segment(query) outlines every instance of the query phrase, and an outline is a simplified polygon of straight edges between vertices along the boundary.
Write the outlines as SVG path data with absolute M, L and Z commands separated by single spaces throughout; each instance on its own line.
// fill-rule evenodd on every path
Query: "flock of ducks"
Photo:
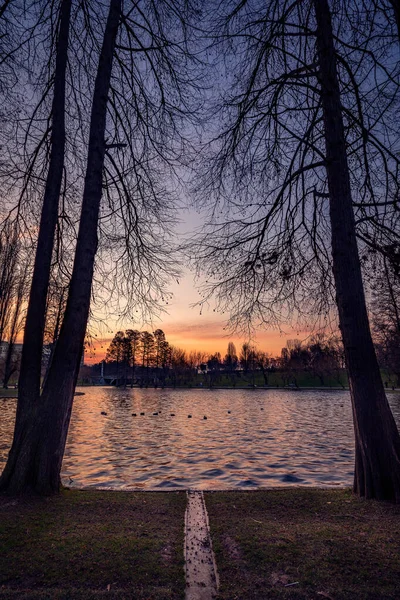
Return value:
M 158 416 L 161 411 L 160 409 L 159 411 L 155 412 L 152 413 L 152 416 Z M 101 415 L 106 416 L 109 414 L 105 411 L 101 411 Z M 138 416 L 138 413 L 132 413 L 133 418 Z M 141 416 L 145 416 L 145 412 L 140 412 L 139 415 Z M 175 413 L 170 413 L 171 418 L 176 416 Z M 208 418 L 205 414 L 203 417 L 203 420 L 207 420 Z M 192 418 L 192 414 L 188 414 L 187 418 Z M 231 414 L 231 410 L 229 410 L 228 409 L 227 414 Z M 260 410 L 264 410 L 262 407 Z

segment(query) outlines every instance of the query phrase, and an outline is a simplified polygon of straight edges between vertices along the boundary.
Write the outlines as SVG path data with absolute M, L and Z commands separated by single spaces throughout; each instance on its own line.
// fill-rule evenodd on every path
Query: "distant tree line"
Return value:
M 158 329 L 153 333 L 128 329 L 124 332 L 118 331 L 108 347 L 105 362 L 82 368 L 80 378 L 82 382 L 99 381 L 102 372 L 106 382 L 121 386 L 200 386 L 208 387 L 219 386 L 302 385 L 298 375 L 307 374 L 321 385 L 345 385 L 343 350 L 338 338 L 328 338 L 322 334 L 312 337 L 308 344 L 297 340 L 289 340 L 279 356 L 275 357 L 271 354 L 258 348 L 255 344 L 244 342 L 238 352 L 234 343 L 229 341 L 225 355 L 219 352 L 209 353 L 202 351 L 187 351 L 172 345 L 168 342 L 163 331 Z
M 128 329 L 124 332 L 120 330 L 116 333 L 109 346 L 106 354 L 107 374 L 115 379 L 116 385 L 153 385 L 178 384 L 191 381 L 191 374 L 195 373 L 201 364 L 206 358 L 206 354 L 201 352 L 187 352 L 170 344 L 166 339 L 165 333 L 159 328 L 153 332 Z M 95 373 L 99 371 L 100 363 L 92 368 Z
M 298 340 L 288 340 L 286 347 L 282 349 L 280 365 L 281 369 L 285 372 L 288 384 L 292 384 L 298 387 L 298 375 L 305 372 L 309 374 L 318 381 L 321 386 L 326 385 L 328 378 L 343 387 L 345 383 L 344 372 L 345 367 L 343 347 L 339 338 L 335 337 L 331 338 L 327 338 L 324 334 L 315 334 L 306 345 Z
M 289 339 L 278 357 L 261 350 L 254 343 L 244 342 L 238 352 L 234 343 L 229 341 L 224 357 L 220 352 L 188 351 L 170 344 L 167 340 L 164 332 L 160 328 L 153 332 L 128 329 L 116 333 L 107 350 L 104 374 L 117 385 L 162 386 L 182 386 L 203 385 L 207 387 L 222 385 L 234 386 L 238 385 L 279 385 L 299 387 L 306 381 L 322 386 L 339 386 L 344 388 L 347 383 L 343 345 L 339 336 L 329 336 L 323 333 L 314 334 L 307 340 Z M 381 360 L 381 366 L 386 385 L 400 385 L 400 359 L 399 344 L 395 342 L 399 331 L 382 322 L 382 316 L 379 312 L 380 328 L 376 335 L 378 355 Z M 89 381 L 91 377 L 98 378 L 101 371 L 101 362 L 81 372 L 81 380 Z

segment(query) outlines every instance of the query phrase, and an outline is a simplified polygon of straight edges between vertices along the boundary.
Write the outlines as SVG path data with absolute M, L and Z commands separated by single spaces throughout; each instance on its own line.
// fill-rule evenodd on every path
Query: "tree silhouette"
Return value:
M 36 364 L 43 339 L 44 321 L 40 337 L 27 329 L 25 336 L 26 347 L 36 350 L 32 370 L 23 359 L 21 370 L 22 392 L 18 405 L 13 444 L 0 481 L 0 489 L 16 492 L 32 489 L 45 495 L 59 491 L 61 466 L 89 313 L 96 253 L 107 253 L 107 260 L 97 262 L 98 274 L 103 274 L 104 290 L 125 292 L 127 312 L 139 303 L 148 311 L 161 303 L 164 288 L 174 267 L 169 240 L 173 205 L 173 193 L 164 182 L 168 182 L 179 162 L 185 140 L 182 134 L 184 117 L 191 114 L 188 104 L 188 86 L 192 78 L 188 66 L 190 55 L 187 43 L 187 17 L 192 8 L 187 2 L 159 0 L 151 3 L 110 0 L 108 11 L 103 20 L 103 8 L 82 3 L 78 9 L 90 8 L 85 14 L 85 34 L 77 47 L 71 47 L 75 59 L 80 58 L 73 73 L 84 80 L 75 82 L 76 112 L 81 111 L 87 97 L 91 98 L 86 167 L 83 187 L 81 212 L 73 266 L 64 316 L 45 384 L 40 395 Z M 58 48 L 68 44 L 67 26 L 61 18 L 58 30 Z M 81 49 L 81 41 L 89 45 L 88 56 Z M 53 186 L 59 185 L 55 174 L 48 182 Z M 68 2 L 63 0 L 61 8 L 66 14 Z M 95 59 L 97 63 L 94 81 L 92 74 Z M 60 124 L 66 112 L 61 110 Z M 116 267 L 118 278 L 112 276 Z M 44 228 L 41 222 L 39 237 Z M 31 293 L 30 310 L 34 299 Z
M 395 15 L 374 10 L 374 3 L 336 2 L 331 4 L 326 0 L 296 2 L 271 0 L 267 2 L 227 2 L 223 24 L 215 34 L 220 44 L 226 42 L 225 62 L 231 66 L 231 94 L 225 94 L 220 133 L 211 143 L 211 157 L 198 189 L 202 197 L 211 198 L 212 207 L 205 234 L 194 243 L 195 263 L 207 280 L 203 289 L 204 301 L 216 293 L 220 309 L 230 312 L 232 328 L 240 329 L 252 322 L 274 325 L 297 316 L 324 323 L 331 312 L 335 297 L 350 383 L 356 442 L 354 490 L 358 495 L 400 502 L 400 438 L 384 392 L 369 328 L 357 241 L 367 262 L 369 247 L 393 259 L 393 248 L 399 247 L 399 195 L 398 120 L 395 115 L 399 92 L 398 71 L 398 40 L 394 38 Z
M 234 381 L 235 374 L 239 361 L 236 352 L 236 348 L 233 342 L 229 342 L 228 345 L 227 352 L 224 358 L 224 366 L 230 377 L 232 382 Z
M 131 374 L 131 387 L 133 387 L 134 382 L 135 378 L 136 360 L 138 355 L 140 343 L 140 336 L 141 336 L 140 332 L 136 330 L 129 329 L 125 331 L 126 335 L 126 338 L 129 345 L 129 351 L 130 361 L 129 363 L 132 369 Z

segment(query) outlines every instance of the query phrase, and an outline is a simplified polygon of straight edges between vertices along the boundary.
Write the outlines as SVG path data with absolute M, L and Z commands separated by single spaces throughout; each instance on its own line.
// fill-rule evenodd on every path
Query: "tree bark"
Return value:
M 5 468 L 0 478 L 0 490 L 16 491 L 21 487 L 29 468 L 29 455 L 35 428 L 31 425 L 35 421 L 40 399 L 40 389 L 41 367 L 47 296 L 50 274 L 55 232 L 58 216 L 59 199 L 63 174 L 65 150 L 65 93 L 71 6 L 73 0 L 61 0 L 59 28 L 56 47 L 56 60 L 54 84 L 54 95 L 52 105 L 52 128 L 50 144 L 50 160 L 45 189 L 32 279 L 27 313 L 25 325 L 19 382 L 17 411 L 12 445 Z
M 13 472 L 7 475 L 9 492 L 20 492 L 31 490 L 43 495 L 58 493 L 60 486 L 60 473 L 72 407 L 74 392 L 78 375 L 89 311 L 94 263 L 98 240 L 97 235 L 98 219 L 102 190 L 102 181 L 105 152 L 105 131 L 108 99 L 116 37 L 119 25 L 121 8 L 121 0 L 111 0 L 99 61 L 94 90 L 91 115 L 87 164 L 79 229 L 73 269 L 65 313 L 50 369 L 40 400 L 40 406 L 35 408 L 27 421 L 27 434 L 17 450 L 18 456 Z
M 87 165 L 79 230 L 73 270 L 65 314 L 46 383 L 42 393 L 43 405 L 43 419 L 49 434 L 46 443 L 41 445 L 39 466 L 37 474 L 36 489 L 42 493 L 57 493 L 60 485 L 60 473 L 72 407 L 74 392 L 78 375 L 89 313 L 94 265 L 98 242 L 97 231 L 102 189 L 103 170 L 106 146 L 105 137 L 108 97 L 110 86 L 113 58 L 121 11 L 121 0 L 111 0 L 95 83 L 92 106 Z
M 357 243 L 343 121 L 330 10 L 327 0 L 314 0 L 317 29 L 317 48 L 325 133 L 327 172 L 330 203 L 331 236 L 333 267 L 340 327 L 343 341 L 351 395 L 355 435 L 355 461 L 354 492 L 361 496 L 400 503 L 400 438 L 385 392 L 371 336 L 366 307 Z
M 46 306 L 55 233 L 58 217 L 59 200 L 63 175 L 66 136 L 65 131 L 65 97 L 69 34 L 71 7 L 71 0 L 63 0 L 61 4 L 59 30 L 56 49 L 56 60 L 54 86 L 54 95 L 52 105 L 52 128 L 50 144 L 51 148 L 49 167 L 43 201 L 36 253 L 24 333 L 19 384 L 17 418 L 30 405 L 38 400 L 40 392 L 41 368 L 44 332 L 46 316 Z

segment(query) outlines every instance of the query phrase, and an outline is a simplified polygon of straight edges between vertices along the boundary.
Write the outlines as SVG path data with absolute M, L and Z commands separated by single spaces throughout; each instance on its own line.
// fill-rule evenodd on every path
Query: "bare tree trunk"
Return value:
M 56 52 L 56 60 L 53 101 L 52 106 L 52 124 L 50 161 L 45 190 L 31 287 L 25 326 L 19 383 L 18 400 L 13 442 L 6 465 L 0 480 L 0 490 L 16 491 L 26 486 L 26 478 L 29 471 L 29 456 L 32 451 L 32 435 L 39 431 L 35 419 L 40 401 L 40 384 L 43 341 L 46 313 L 46 305 L 56 224 L 57 225 L 59 200 L 63 174 L 65 147 L 65 88 L 71 6 L 72 0 L 62 0 Z
M 63 0 L 61 4 L 59 30 L 57 43 L 53 101 L 52 106 L 52 124 L 50 161 L 45 190 L 32 280 L 24 334 L 18 397 L 17 420 L 17 426 L 19 418 L 32 403 L 37 401 L 40 393 L 41 366 L 46 312 L 46 305 L 50 274 L 55 232 L 58 216 L 59 199 L 62 184 L 65 150 L 65 91 L 71 5 L 71 0 Z
M 355 465 L 354 490 L 358 495 L 381 500 L 400 502 L 400 437 L 386 397 L 371 336 L 365 302 L 364 291 L 355 232 L 355 225 L 341 105 L 330 11 L 327 0 L 314 0 L 317 29 L 317 47 L 324 118 L 328 185 L 329 187 L 333 266 L 340 326 L 345 352 L 352 403 L 355 434 Z
M 31 489 L 41 494 L 51 494 L 59 492 L 61 468 L 72 407 L 74 391 L 78 375 L 89 311 L 95 254 L 97 250 L 97 231 L 99 210 L 102 193 L 102 180 L 105 151 L 105 133 L 108 97 L 111 76 L 113 55 L 120 20 L 121 0 L 111 0 L 95 84 L 92 107 L 87 165 L 79 230 L 73 270 L 65 314 L 46 383 L 42 393 L 39 407 L 35 407 L 26 423 L 26 434 L 16 450 L 17 458 L 12 469 L 7 467 L 2 479 L 7 481 L 6 488 L 8 492 L 19 492 Z
M 36 487 L 42 493 L 53 493 L 59 491 L 61 467 L 72 408 L 73 397 L 80 364 L 89 313 L 94 264 L 98 241 L 97 232 L 99 211 L 102 194 L 102 181 L 106 145 L 105 140 L 106 119 L 114 50 L 120 21 L 121 0 L 111 0 L 95 84 L 92 106 L 87 165 L 79 230 L 73 270 L 65 314 L 45 387 L 42 395 L 44 406 L 44 422 L 50 429 L 46 443 L 41 445 Z

